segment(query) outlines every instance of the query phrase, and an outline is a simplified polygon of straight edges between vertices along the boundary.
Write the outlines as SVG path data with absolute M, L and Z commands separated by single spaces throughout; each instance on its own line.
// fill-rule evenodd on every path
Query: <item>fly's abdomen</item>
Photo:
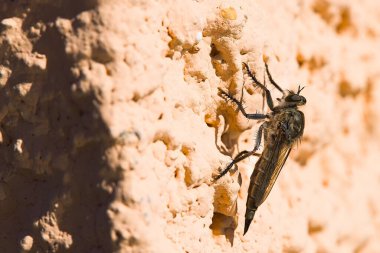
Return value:
M 256 210 L 263 201 L 264 194 L 268 183 L 267 177 L 269 176 L 268 174 L 268 170 L 266 170 L 270 162 L 269 157 L 266 156 L 268 152 L 265 149 L 262 155 L 259 159 L 255 166 L 255 168 L 251 176 L 250 181 L 248 192 L 247 201 L 246 208 L 247 206 L 247 211 L 250 210 Z
M 279 137 L 276 142 L 272 145 L 268 145 L 264 150 L 261 156 L 255 166 L 255 168 L 251 176 L 247 199 L 246 207 L 245 222 L 245 232 L 247 231 L 257 209 L 266 199 L 274 184 L 281 170 L 281 169 L 289 154 L 292 146 L 286 144 L 282 142 L 283 138 Z
M 265 155 L 267 150 L 264 150 L 262 155 L 259 159 L 255 166 L 255 168 L 251 176 L 250 181 L 246 205 L 245 221 L 244 234 L 248 231 L 249 226 L 253 219 L 257 209 L 263 201 L 266 185 L 267 185 L 266 180 L 267 175 L 265 173 L 265 168 L 269 162 Z

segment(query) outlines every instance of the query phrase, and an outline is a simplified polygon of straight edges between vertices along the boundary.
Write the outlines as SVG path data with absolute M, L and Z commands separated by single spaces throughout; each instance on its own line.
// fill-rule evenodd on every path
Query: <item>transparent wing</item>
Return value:
M 291 150 L 292 146 L 290 145 L 282 145 L 278 148 L 280 148 L 278 156 L 278 159 L 274 165 L 273 173 L 272 173 L 270 179 L 269 177 L 269 182 L 265 190 L 262 200 L 260 204 L 263 203 L 269 194 L 272 188 L 287 159 Z

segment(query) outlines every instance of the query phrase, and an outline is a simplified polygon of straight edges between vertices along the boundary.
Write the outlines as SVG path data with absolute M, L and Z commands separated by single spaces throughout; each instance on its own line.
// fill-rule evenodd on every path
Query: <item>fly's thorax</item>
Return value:
M 276 135 L 284 134 L 289 142 L 293 142 L 302 136 L 304 127 L 304 114 L 300 111 L 295 108 L 287 108 L 282 110 L 275 113 L 272 118 L 270 123 L 271 127 L 270 128 L 276 131 Z

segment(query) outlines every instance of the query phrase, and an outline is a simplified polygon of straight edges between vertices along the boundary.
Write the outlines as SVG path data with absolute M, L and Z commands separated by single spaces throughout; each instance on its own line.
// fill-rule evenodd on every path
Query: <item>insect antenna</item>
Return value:
M 299 96 L 300 92 L 307 86 L 305 86 L 301 88 L 299 84 L 298 88 L 298 92 L 297 93 Z

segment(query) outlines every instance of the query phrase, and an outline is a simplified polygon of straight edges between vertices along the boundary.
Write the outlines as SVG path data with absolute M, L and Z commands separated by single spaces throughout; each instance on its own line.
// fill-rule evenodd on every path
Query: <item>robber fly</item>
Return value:
M 248 74 L 255 84 L 263 90 L 267 104 L 271 112 L 267 114 L 253 113 L 247 113 L 244 108 L 242 102 L 238 100 L 230 94 L 220 89 L 219 88 L 220 95 L 236 104 L 243 115 L 248 119 L 261 120 L 266 120 L 259 128 L 255 145 L 253 151 L 241 151 L 233 160 L 214 180 L 217 180 L 227 173 L 236 163 L 252 155 L 259 156 L 250 180 L 246 205 L 244 235 L 245 235 L 253 219 L 257 208 L 264 202 L 271 190 L 285 162 L 288 157 L 294 143 L 298 141 L 302 137 L 305 123 L 304 114 L 296 108 L 306 104 L 306 98 L 300 95 L 303 88 L 298 87 L 298 91 L 283 90 L 273 79 L 269 71 L 267 63 L 265 63 L 266 72 L 272 85 L 283 94 L 282 99 L 278 98 L 279 104 L 274 106 L 271 94 L 268 88 L 257 80 L 255 76 L 250 70 L 247 64 L 243 63 L 247 70 Z M 263 135 L 264 137 L 264 149 L 261 155 L 255 152 L 259 149 L 261 141 Z

